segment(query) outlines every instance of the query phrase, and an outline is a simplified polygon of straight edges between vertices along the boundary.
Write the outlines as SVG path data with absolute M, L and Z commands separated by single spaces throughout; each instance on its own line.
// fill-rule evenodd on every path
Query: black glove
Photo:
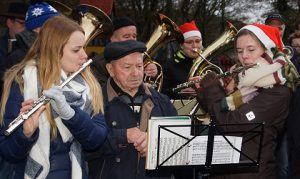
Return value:
M 200 86 L 205 89 L 206 88 L 211 87 L 209 86 L 221 85 L 221 84 L 217 75 L 215 72 L 208 72 L 203 78 L 200 83 Z

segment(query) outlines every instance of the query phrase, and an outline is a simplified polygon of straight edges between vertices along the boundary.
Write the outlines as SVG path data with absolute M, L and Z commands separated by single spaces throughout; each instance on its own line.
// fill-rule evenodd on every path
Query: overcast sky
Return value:
M 228 17 L 233 17 L 233 19 L 241 20 L 242 21 L 247 24 L 256 22 L 260 23 L 264 23 L 264 19 L 267 17 L 265 15 L 271 12 L 273 8 L 270 2 L 271 1 L 255 2 L 247 0 L 236 0 L 235 2 L 231 2 L 233 3 L 229 6 L 227 6 L 226 11 Z

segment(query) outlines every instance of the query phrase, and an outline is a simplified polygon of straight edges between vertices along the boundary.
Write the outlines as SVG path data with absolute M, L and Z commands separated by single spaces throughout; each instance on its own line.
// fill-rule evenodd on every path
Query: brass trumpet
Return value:
M 237 74 L 246 70 L 250 68 L 256 67 L 260 64 L 257 63 L 253 64 L 244 66 L 240 66 L 236 68 L 231 71 L 227 71 L 221 74 L 216 75 L 220 78 L 224 78 L 231 75 L 236 74 Z M 196 80 L 190 81 L 177 85 L 177 87 L 172 89 L 172 91 L 177 93 L 178 92 L 182 90 L 183 89 L 191 87 L 195 85 L 195 83 L 198 83 L 202 80 L 200 79 Z

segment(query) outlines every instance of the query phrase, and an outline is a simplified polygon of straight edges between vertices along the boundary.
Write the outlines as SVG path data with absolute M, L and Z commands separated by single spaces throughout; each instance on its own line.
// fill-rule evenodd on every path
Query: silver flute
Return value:
M 250 68 L 251 68 L 255 67 L 259 65 L 260 64 L 256 63 L 254 64 L 242 66 L 240 66 L 236 68 L 231 71 L 227 71 L 221 74 L 216 75 L 220 78 L 223 78 L 230 75 L 235 74 L 237 74 Z M 194 83 L 198 83 L 203 79 L 197 79 L 199 80 L 194 80 L 190 81 L 177 85 L 177 87 L 173 88 L 172 91 L 176 93 L 177 92 L 181 91 L 183 89 L 191 87 L 194 85 L 196 84 Z
M 5 135 L 8 136 L 20 126 L 26 120 L 42 106 L 46 104 L 50 101 L 50 98 L 49 98 L 44 95 L 43 95 L 36 100 L 35 100 L 30 109 L 21 114 L 16 118 L 9 124 L 8 129 L 5 130 Z M 80 69 L 73 73 L 63 82 L 58 86 L 63 87 L 68 83 L 76 76 L 84 70 L 87 66 L 91 64 L 93 60 L 91 59 L 90 59 L 82 65 Z

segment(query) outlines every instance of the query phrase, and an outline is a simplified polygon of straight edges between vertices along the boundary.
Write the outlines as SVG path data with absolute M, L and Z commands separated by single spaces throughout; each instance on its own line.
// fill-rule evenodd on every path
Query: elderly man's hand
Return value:
M 158 74 L 158 70 L 156 65 L 153 63 L 149 63 L 151 64 L 148 64 L 145 68 L 144 72 L 146 76 L 154 77 Z
M 139 152 L 142 157 L 146 155 L 147 149 L 147 133 L 145 132 L 141 132 L 141 134 L 134 143 L 135 149 Z

